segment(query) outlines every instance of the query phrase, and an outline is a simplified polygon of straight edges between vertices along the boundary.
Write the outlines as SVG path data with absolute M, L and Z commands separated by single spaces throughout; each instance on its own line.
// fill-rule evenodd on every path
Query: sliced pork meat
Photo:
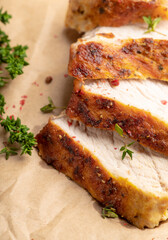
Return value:
M 73 92 L 67 108 L 67 115 L 71 118 L 81 121 L 87 125 L 98 128 L 114 130 L 115 124 L 119 124 L 125 134 L 141 143 L 141 144 L 161 153 L 168 155 L 168 83 L 166 82 L 149 80 L 121 80 L 120 82 L 104 80 L 88 80 L 83 83 L 75 79 Z
M 69 74 L 80 80 L 93 79 L 144 79 L 148 78 L 153 79 L 163 80 L 167 81 L 168 79 L 168 22 L 161 21 L 157 28 L 157 32 L 153 32 L 146 34 L 144 25 L 126 26 L 115 28 L 110 27 L 98 28 L 88 33 L 82 38 L 75 43 L 71 45 L 69 65 Z
M 123 25 L 142 21 L 142 16 L 150 16 L 154 18 L 159 16 L 163 19 L 167 19 L 168 13 L 167 7 L 168 5 L 166 0 L 70 0 L 69 6 L 66 19 L 66 26 L 75 29 L 79 32 L 85 32 L 94 28 L 98 26 L 119 26 Z
M 136 143 L 130 147 L 133 152 L 133 161 L 127 155 L 123 161 L 121 158 L 121 153 L 119 149 L 125 144 L 129 144 L 130 140 L 119 136 L 116 132 L 108 131 L 87 127 L 81 123 L 67 119 L 65 116 L 60 118 L 52 118 L 36 137 L 38 143 L 39 155 L 49 164 L 50 164 L 59 171 L 64 173 L 76 182 L 89 191 L 92 196 L 105 206 L 111 205 L 115 208 L 117 213 L 139 228 L 147 227 L 152 228 L 158 225 L 160 221 L 165 221 L 168 217 L 168 184 L 167 180 L 168 170 L 168 158 L 160 155 L 147 149 Z

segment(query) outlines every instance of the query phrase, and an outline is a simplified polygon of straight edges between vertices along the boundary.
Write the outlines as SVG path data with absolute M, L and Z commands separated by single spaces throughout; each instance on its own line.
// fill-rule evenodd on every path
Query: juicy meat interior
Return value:
M 168 28 L 168 21 L 161 21 L 157 27 L 157 32 L 145 33 L 147 27 L 145 24 L 137 25 L 131 25 L 119 27 L 101 27 L 89 32 L 75 43 L 71 45 L 69 65 L 69 74 L 80 80 L 93 79 L 146 79 L 146 78 L 163 80 L 167 81 L 168 79 Z
M 141 22 L 143 16 L 150 16 L 153 18 L 160 16 L 163 19 L 167 19 L 168 13 L 167 7 L 168 5 L 166 0 L 119 0 L 121 1 L 115 0 L 104 0 L 106 1 L 98 0 L 70 0 L 66 20 L 66 26 L 75 29 L 79 32 L 85 32 L 94 28 L 98 26 L 119 26 L 131 23 Z
M 137 143 L 131 146 L 131 150 L 134 152 L 132 161 L 127 155 L 122 161 L 120 149 L 122 145 L 130 143 L 130 139 L 120 137 L 117 133 L 88 127 L 75 121 L 71 121 L 65 117 L 52 119 L 49 122 L 37 136 L 39 153 L 46 162 L 53 165 L 56 169 L 64 173 L 73 179 L 79 184 L 88 190 L 97 200 L 105 205 L 112 204 L 116 209 L 118 214 L 124 217 L 135 225 L 141 228 L 146 226 L 152 228 L 158 225 L 160 221 L 167 219 L 168 199 L 168 184 L 167 180 L 168 168 L 168 158 L 162 156 L 143 147 Z
M 78 120 L 83 122 L 87 125 L 98 128 L 109 129 L 113 130 L 116 123 L 120 125 L 120 126 L 128 136 L 136 140 L 142 144 L 150 148 L 166 155 L 168 155 L 168 83 L 166 82 L 150 80 L 132 80 L 123 80 L 119 81 L 118 86 L 112 86 L 112 84 L 116 82 L 105 80 L 88 80 L 83 83 L 75 79 L 73 92 L 67 108 L 67 114 L 70 118 Z

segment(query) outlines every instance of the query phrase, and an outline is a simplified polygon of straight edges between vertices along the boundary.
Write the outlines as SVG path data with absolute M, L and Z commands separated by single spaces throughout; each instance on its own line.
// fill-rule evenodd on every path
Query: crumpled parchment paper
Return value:
M 4 156 L 0 155 L 0 240 L 103 240 L 107 239 L 124 240 L 164 240 L 168 239 L 168 222 L 161 224 L 158 228 L 152 229 L 139 230 L 120 219 L 101 219 L 101 208 L 97 202 L 83 189 L 63 175 L 42 161 L 34 148 L 32 156 L 18 156 L 10 157 L 8 161 L 5 160 Z M 67 77 L 67 68 L 70 44 L 77 39 L 77 33 L 73 31 L 65 29 L 64 22 L 66 12 L 69 0 L 1 0 L 1 6 L 10 13 L 13 17 L 8 25 L 2 27 L 9 35 L 12 40 L 12 44 L 25 44 L 29 46 L 28 55 L 28 61 L 30 65 L 24 69 L 24 74 L 12 81 L 4 88 L 0 91 L 5 95 L 7 106 L 6 111 L 8 115 L 13 114 L 21 118 L 23 124 L 27 124 L 35 134 L 46 124 L 50 115 L 41 113 L 39 108 L 48 103 L 48 95 L 52 98 L 54 102 L 57 106 L 66 106 L 72 90 L 73 83 L 72 78 Z M 44 79 L 48 76 L 52 76 L 53 80 L 50 84 L 46 84 Z M 2 148 L 2 141 L 6 139 L 4 132 L 0 129 L 1 140 L 0 147 Z M 24 106 L 21 106 L 20 101 L 26 95 Z M 56 109 L 55 114 L 60 112 Z

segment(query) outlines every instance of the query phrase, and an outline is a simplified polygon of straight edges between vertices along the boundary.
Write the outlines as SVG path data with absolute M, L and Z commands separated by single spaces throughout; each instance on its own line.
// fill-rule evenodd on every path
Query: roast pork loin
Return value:
M 79 32 L 85 32 L 94 28 L 98 26 L 119 26 L 131 23 L 141 22 L 143 16 L 150 16 L 153 18 L 160 16 L 162 19 L 166 19 L 168 15 L 167 5 L 168 7 L 167 0 L 70 0 L 69 6 L 66 19 L 66 26 L 75 29 Z
M 168 155 L 168 82 L 149 80 L 122 80 L 117 82 L 118 86 L 115 86 L 117 81 L 101 80 L 88 80 L 83 83 L 77 80 L 74 81 L 74 89 L 67 108 L 67 114 L 70 118 L 81 121 L 87 125 L 98 128 L 114 130 L 115 124 L 119 124 L 125 134 L 141 143 L 142 145 L 147 146 L 154 150 L 166 155 Z
M 130 147 L 133 152 L 133 161 L 127 155 L 123 161 L 121 158 L 121 153 L 119 149 L 125 144 L 129 143 L 131 139 L 123 138 L 115 132 L 103 130 L 87 127 L 81 123 L 67 119 L 67 117 L 56 118 L 52 117 L 47 124 L 36 137 L 38 144 L 39 154 L 46 162 L 65 174 L 83 187 L 88 190 L 91 195 L 101 203 L 106 206 L 111 205 L 115 208 L 117 213 L 139 228 L 147 227 L 152 228 L 158 225 L 160 221 L 165 221 L 168 217 L 168 184 L 167 180 L 168 170 L 168 158 L 160 155 L 147 149 L 136 143 Z
M 80 80 L 93 79 L 145 79 L 147 78 L 168 81 L 168 21 L 161 21 L 157 27 L 157 32 L 145 33 L 146 30 L 145 25 L 133 25 L 118 27 L 104 27 L 98 28 L 89 32 L 82 38 L 81 38 L 75 43 L 71 45 L 69 65 L 69 74 L 74 77 Z

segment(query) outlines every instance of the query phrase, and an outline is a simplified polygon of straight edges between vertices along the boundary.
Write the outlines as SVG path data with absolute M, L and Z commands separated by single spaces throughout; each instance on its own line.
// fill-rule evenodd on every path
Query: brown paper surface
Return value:
M 0 240 L 88 240 L 103 240 L 107 239 L 124 240 L 160 240 L 164 240 L 168 239 L 168 222 L 161 224 L 158 228 L 152 229 L 139 230 L 120 219 L 101 219 L 101 208 L 95 200 L 83 189 L 63 175 L 51 167 L 47 166 L 39 157 L 36 150 L 34 150 L 32 156 L 22 156 L 10 157 L 8 161 L 4 160 L 4 156 L 0 155 Z M 36 135 L 47 122 L 50 114 L 42 114 L 39 108 L 48 103 L 47 97 L 50 96 L 57 106 L 66 106 L 72 89 L 72 78 L 66 77 L 70 43 L 76 40 L 77 34 L 72 31 L 65 29 L 64 22 L 68 0 L 1 0 L 1 6 L 10 13 L 13 17 L 8 25 L 2 26 L 8 33 L 12 40 L 12 44 L 26 44 L 29 46 L 28 57 L 29 66 L 25 68 L 23 75 L 12 81 L 4 88 L 0 91 L 5 95 L 8 109 L 6 110 L 8 115 L 14 114 L 22 119 L 22 123 L 28 125 Z M 20 101 L 23 95 L 27 95 L 25 104 L 20 111 Z M 53 80 L 51 84 L 46 84 L 44 79 L 48 76 L 52 76 Z M 4 132 L 1 130 L 1 143 L 3 140 Z M 58 109 L 54 113 L 59 114 Z

